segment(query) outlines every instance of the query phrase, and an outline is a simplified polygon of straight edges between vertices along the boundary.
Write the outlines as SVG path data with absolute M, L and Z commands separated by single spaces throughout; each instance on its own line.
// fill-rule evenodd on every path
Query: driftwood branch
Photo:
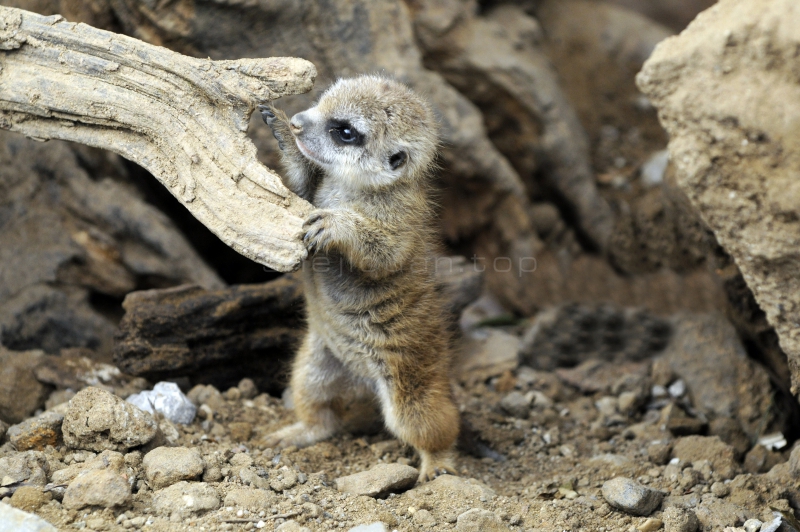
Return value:
M 58 139 L 67 140 L 113 151 L 146 168 L 205 225 L 230 246 L 255 261 L 281 271 L 294 270 L 307 254 L 298 236 L 303 220 L 312 207 L 284 187 L 278 175 L 257 161 L 255 145 L 245 135 L 251 114 L 258 103 L 311 90 L 316 74 L 314 65 L 299 58 L 244 59 L 233 61 L 215 61 L 192 58 L 124 36 L 65 21 L 61 16 L 46 17 L 18 9 L 0 7 L 0 127 L 37 139 Z

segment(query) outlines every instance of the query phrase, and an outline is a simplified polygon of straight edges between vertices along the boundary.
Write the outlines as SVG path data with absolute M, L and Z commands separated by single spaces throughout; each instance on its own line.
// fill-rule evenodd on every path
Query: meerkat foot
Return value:
M 303 225 L 304 234 L 303 240 L 309 253 L 313 253 L 319 250 L 325 250 L 329 245 L 332 239 L 331 228 L 331 220 L 332 214 L 330 210 L 318 209 L 311 213 Z
M 418 479 L 418 483 L 430 481 L 441 475 L 446 474 L 457 475 L 453 461 L 452 452 L 448 450 L 443 452 L 432 453 L 420 451 L 421 459 L 420 470 L 420 474 Z
M 309 426 L 302 422 L 298 422 L 271 433 L 266 438 L 265 443 L 267 447 L 282 448 L 293 446 L 300 448 L 306 447 L 328 438 L 335 434 L 335 430 L 321 425 Z

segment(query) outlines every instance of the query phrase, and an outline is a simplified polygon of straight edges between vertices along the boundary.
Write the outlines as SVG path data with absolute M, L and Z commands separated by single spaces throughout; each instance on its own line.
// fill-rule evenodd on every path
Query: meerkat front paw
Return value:
M 283 114 L 269 105 L 259 105 L 258 109 L 264 121 L 270 128 L 279 145 L 279 149 L 283 151 L 285 148 L 285 140 L 279 126 L 280 126 L 282 117 L 278 115 Z
M 333 241 L 333 219 L 334 215 L 331 210 L 319 209 L 313 211 L 305 222 L 303 226 L 304 233 L 303 240 L 309 253 L 312 254 L 318 251 L 324 251 L 328 249 Z
M 456 475 L 457 473 L 453 464 L 452 453 L 448 451 L 439 453 L 421 453 L 421 457 L 420 474 L 418 479 L 418 483 L 430 481 L 441 475 L 446 474 Z

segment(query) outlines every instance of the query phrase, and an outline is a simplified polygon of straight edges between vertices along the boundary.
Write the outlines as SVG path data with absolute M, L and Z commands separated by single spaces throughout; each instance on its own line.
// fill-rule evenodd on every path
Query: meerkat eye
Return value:
M 392 170 L 396 170 L 400 167 L 404 165 L 407 160 L 407 155 L 403 150 L 392 155 L 389 159 L 389 163 Z
M 353 127 L 348 123 L 339 123 L 341 124 L 336 124 L 330 127 L 329 131 L 334 142 L 340 145 L 353 145 L 358 146 L 362 144 L 363 138 L 361 134 Z

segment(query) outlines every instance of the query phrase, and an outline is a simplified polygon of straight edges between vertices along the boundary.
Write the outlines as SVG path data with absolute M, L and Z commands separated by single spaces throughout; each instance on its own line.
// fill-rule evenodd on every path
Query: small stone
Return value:
M 681 379 L 679 379 L 668 387 L 668 391 L 670 395 L 674 398 L 679 398 L 683 396 L 686 392 L 686 383 Z
M 251 436 L 253 431 L 253 427 L 251 423 L 245 422 L 233 422 L 229 424 L 230 437 L 233 441 L 238 442 L 245 442 L 249 440 Z
M 349 529 L 348 532 L 388 532 L 387 525 L 382 522 L 375 522 L 373 523 L 360 525 Z
M 232 387 L 225 391 L 223 395 L 226 400 L 231 401 L 239 401 L 241 398 L 241 391 L 236 387 Z
M 509 530 L 493 512 L 476 508 L 474 508 L 459 515 L 457 519 L 456 530 L 460 532 L 507 532 Z
M 62 425 L 62 430 L 65 444 L 70 448 L 100 451 L 108 449 L 123 452 L 150 442 L 157 434 L 157 424 L 151 415 L 104 390 L 93 387 L 88 387 L 80 392 L 70 401 L 68 410 Z
M 204 466 L 202 458 L 197 450 L 184 447 L 159 447 L 146 454 L 143 460 L 143 465 L 148 482 L 154 490 L 163 488 L 183 480 L 193 480 L 198 478 L 202 475 Z
M 183 394 L 177 384 L 170 382 L 158 382 L 151 391 L 145 391 L 129 396 L 126 401 L 151 414 L 157 412 L 173 423 L 184 424 L 189 424 L 193 421 L 198 408 Z
M 238 383 L 237 387 L 240 391 L 241 397 L 244 399 L 251 399 L 255 398 L 258 394 L 258 390 L 255 384 L 252 380 L 248 378 L 244 378 Z
M 342 492 L 373 497 L 381 497 L 393 492 L 403 491 L 413 486 L 418 479 L 419 471 L 412 467 L 399 464 L 379 464 L 369 470 L 336 479 L 336 488 Z
M 191 483 L 182 481 L 157 491 L 153 495 L 153 508 L 158 515 L 167 516 L 171 519 L 184 519 L 193 515 L 219 509 L 220 502 L 218 494 L 214 488 L 205 483 Z
M 13 484 L 25 482 L 28 485 L 44 487 L 47 483 L 47 478 L 49 470 L 48 462 L 44 453 L 37 451 L 28 451 L 20 453 L 16 453 L 10 456 L 0 458 L 0 486 L 6 486 Z
M 667 463 L 670 457 L 672 446 L 669 442 L 656 441 L 647 446 L 647 453 L 650 460 L 657 465 L 663 465 Z
M 13 507 L 7 504 L 0 502 L 0 531 L 5 532 L 58 532 L 58 530 L 44 520 L 37 516 Z
M 55 412 L 46 412 L 36 417 L 28 419 L 16 425 L 9 427 L 7 434 L 8 441 L 12 443 L 18 451 L 35 450 L 42 451 L 49 445 L 54 447 L 57 446 L 61 437 L 61 428 L 64 416 Z
M 296 485 L 298 481 L 296 470 L 286 466 L 282 466 L 277 472 L 277 474 L 271 474 L 270 477 L 269 487 L 275 491 L 282 492 L 285 490 L 290 489 Z
M 15 507 L 21 510 L 33 512 L 52 499 L 52 493 L 43 491 L 42 487 L 30 486 L 19 486 L 10 499 L 10 504 Z
M 618 407 L 620 412 L 629 415 L 633 413 L 639 407 L 640 398 L 638 394 L 630 391 L 626 391 L 621 393 L 618 398 Z
M 672 506 L 665 509 L 662 515 L 665 527 L 665 532 L 696 532 L 700 525 L 695 513 L 692 510 L 679 508 Z
M 769 450 L 763 445 L 757 444 L 746 454 L 743 465 L 745 470 L 749 473 L 756 474 L 766 472 L 779 463 L 783 461 L 781 454 L 777 452 Z
M 413 520 L 415 524 L 422 526 L 434 525 L 436 523 L 436 519 L 433 516 L 428 510 L 424 509 L 420 509 L 414 513 Z
M 262 489 L 248 488 L 237 488 L 228 492 L 224 500 L 224 506 L 228 506 L 241 508 L 256 512 L 264 508 L 268 508 L 276 504 L 277 496 L 273 493 Z
M 719 498 L 724 498 L 730 494 L 730 490 L 729 486 L 722 482 L 717 481 L 712 484 L 711 489 L 712 494 Z
M 745 532 L 758 532 L 761 528 L 763 523 L 757 519 L 748 519 L 743 526 Z
M 663 523 L 662 520 L 654 518 L 648 518 L 645 522 L 637 526 L 637 530 L 640 532 L 654 532 L 662 527 Z
M 55 471 L 52 475 L 50 480 L 54 484 L 68 484 L 79 475 L 92 470 L 109 469 L 119 474 L 125 474 L 126 466 L 125 460 L 122 454 L 115 451 L 109 451 L 107 450 L 92 458 L 83 462 L 74 463 L 66 468 Z
M 125 504 L 131 496 L 131 488 L 127 480 L 117 473 L 108 469 L 90 470 L 79 475 L 67 486 L 62 503 L 64 507 L 71 509 L 80 509 L 85 507 L 94 506 L 109 508 Z
M 514 417 L 524 419 L 528 417 L 530 410 L 530 401 L 520 391 L 513 391 L 504 396 L 500 402 L 500 406 L 505 412 Z
M 661 503 L 664 496 L 663 492 L 651 489 L 640 484 L 630 479 L 622 477 L 617 477 L 604 483 L 602 487 L 602 493 L 606 501 L 611 505 L 619 509 L 635 515 L 644 516 L 650 515 Z

